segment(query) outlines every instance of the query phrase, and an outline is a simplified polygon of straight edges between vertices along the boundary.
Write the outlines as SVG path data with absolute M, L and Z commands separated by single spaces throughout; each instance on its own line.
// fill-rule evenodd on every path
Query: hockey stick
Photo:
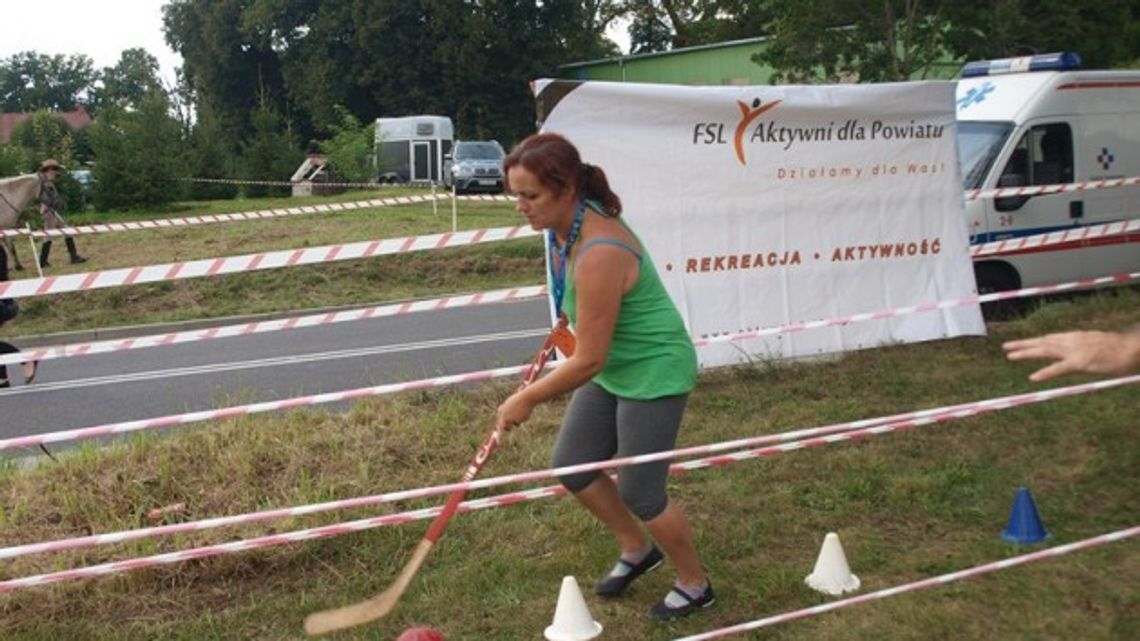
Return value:
M 463 488 L 451 493 L 443 510 L 434 520 L 397 578 L 385 591 L 370 599 L 344 607 L 314 613 L 305 618 L 304 629 L 308 635 L 319 635 L 367 623 L 383 617 L 393 609 L 423 563 L 433 546 L 441 536 L 466 493 Z M 573 351 L 573 337 L 568 333 L 564 318 L 551 332 L 525 374 L 519 388 L 524 388 L 536 379 L 556 347 L 569 356 Z M 462 478 L 463 483 L 469 482 L 479 473 L 492 452 L 496 449 L 500 442 L 501 435 L 499 429 L 493 429 L 477 451 Z

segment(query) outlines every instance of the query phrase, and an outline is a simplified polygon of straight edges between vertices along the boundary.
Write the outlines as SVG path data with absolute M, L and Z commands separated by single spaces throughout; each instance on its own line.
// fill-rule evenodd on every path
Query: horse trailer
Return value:
M 454 137 L 453 126 L 450 118 L 443 116 L 420 115 L 414 116 L 376 119 L 375 131 L 375 151 L 379 183 L 442 183 L 444 178 L 444 159 L 450 153 Z

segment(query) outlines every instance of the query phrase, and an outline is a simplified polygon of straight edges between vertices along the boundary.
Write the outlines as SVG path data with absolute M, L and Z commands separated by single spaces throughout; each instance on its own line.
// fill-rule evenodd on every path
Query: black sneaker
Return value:
M 79 264 L 86 263 L 88 259 L 84 257 L 77 255 L 70 258 L 70 262 L 73 264 Z
M 686 616 L 697 610 L 711 606 L 716 600 L 714 592 L 710 582 L 702 594 L 695 598 L 691 597 L 674 585 L 670 593 L 679 595 L 686 603 L 678 607 L 670 607 L 664 599 L 650 610 L 650 615 L 655 619 L 664 621 Z
M 616 597 L 623 593 L 628 586 L 636 579 L 642 575 L 660 566 L 664 562 L 664 557 L 660 550 L 654 545 L 650 551 L 642 561 L 636 564 L 631 564 L 619 558 L 618 563 L 629 570 L 624 576 L 608 575 L 596 584 L 595 593 L 600 596 L 607 597 Z

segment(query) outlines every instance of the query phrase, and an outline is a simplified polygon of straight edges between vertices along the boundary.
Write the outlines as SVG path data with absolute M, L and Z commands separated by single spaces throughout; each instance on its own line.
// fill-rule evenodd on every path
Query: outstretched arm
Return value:
M 1006 342 L 1003 346 L 1008 358 L 1013 361 L 1050 359 L 1057 361 L 1037 371 L 1030 376 L 1030 380 L 1041 381 L 1072 372 L 1084 372 L 1102 374 L 1123 374 L 1140 367 L 1140 326 L 1127 332 L 1079 331 L 1051 334 L 1033 338 Z

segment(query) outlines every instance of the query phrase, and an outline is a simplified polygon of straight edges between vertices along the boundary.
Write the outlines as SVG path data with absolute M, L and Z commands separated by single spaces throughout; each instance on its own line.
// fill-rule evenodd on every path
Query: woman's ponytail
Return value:
M 622 208 L 620 199 L 611 189 L 604 171 L 598 166 L 583 162 L 582 177 L 580 192 L 588 199 L 592 199 L 601 203 L 607 215 L 615 217 L 620 215 Z

